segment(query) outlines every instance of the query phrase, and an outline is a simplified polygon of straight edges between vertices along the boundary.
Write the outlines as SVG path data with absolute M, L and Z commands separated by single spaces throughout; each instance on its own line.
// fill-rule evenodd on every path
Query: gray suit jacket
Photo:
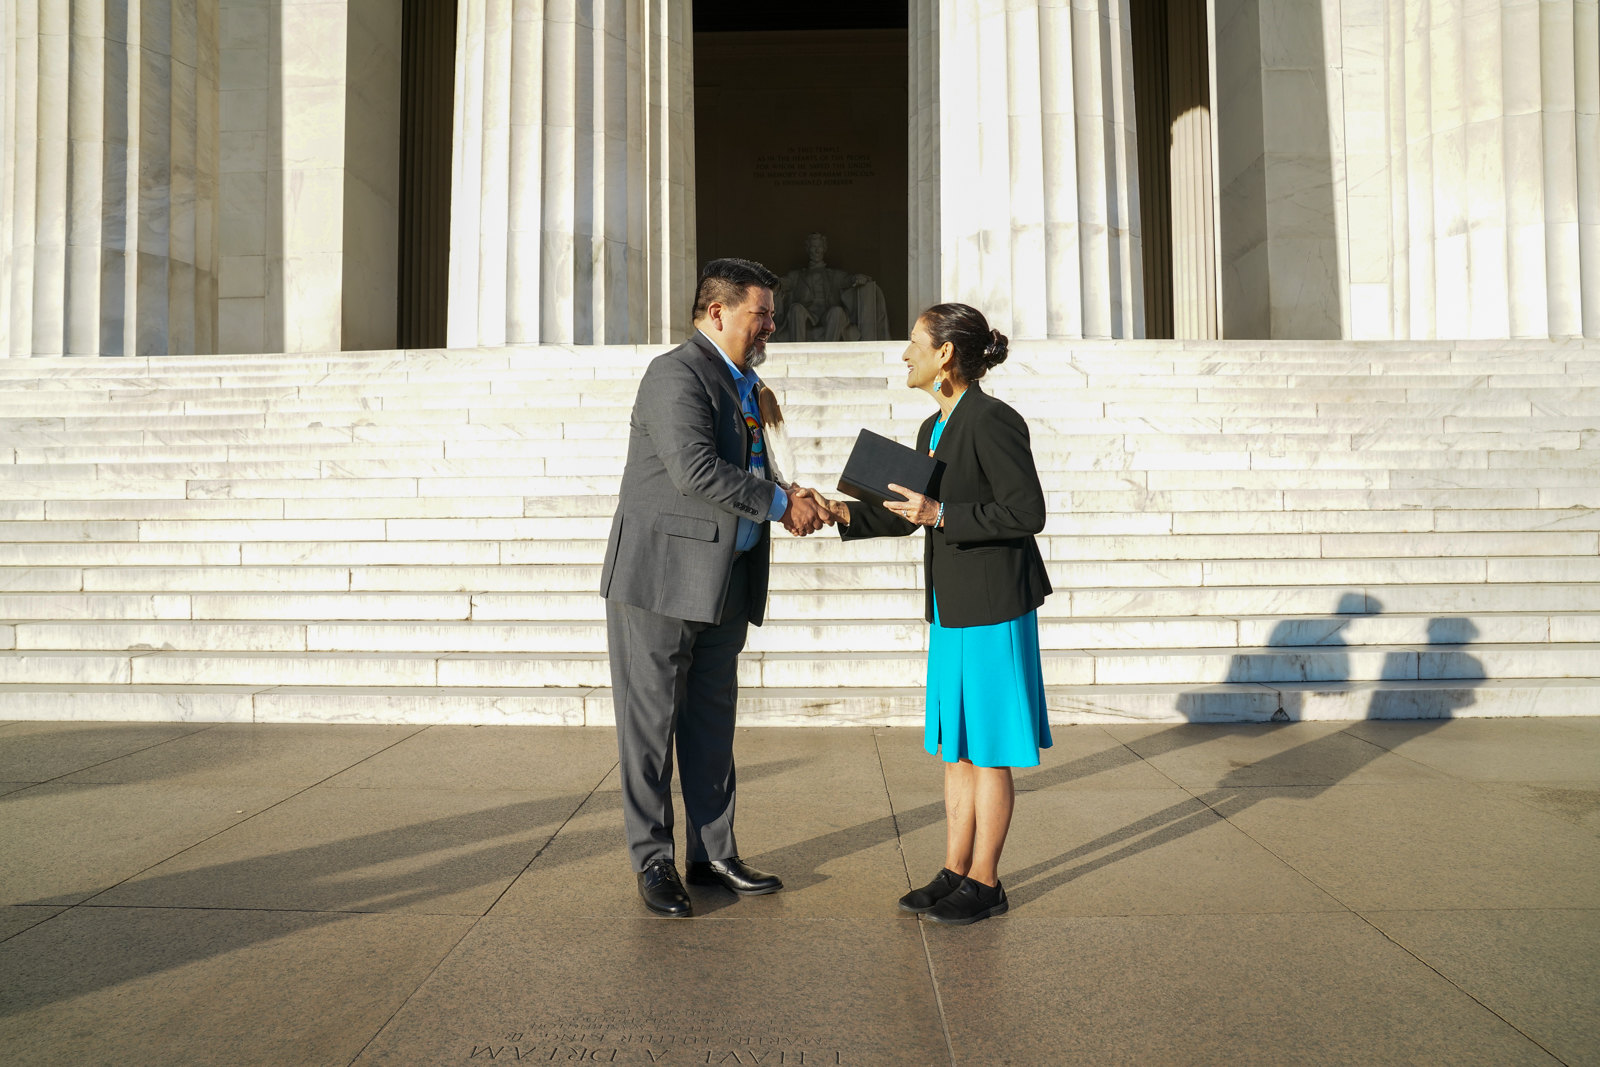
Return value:
M 749 552 L 750 622 L 762 623 L 768 588 L 770 540 L 766 522 L 773 499 L 773 483 L 749 472 L 750 435 L 731 374 L 717 349 L 697 330 L 687 342 L 651 361 L 641 378 L 630 422 L 629 444 L 618 509 L 612 522 L 601 580 L 600 595 L 668 617 L 712 624 L 720 622 L 734 558 L 738 518 L 745 517 L 763 525 L 760 540 Z

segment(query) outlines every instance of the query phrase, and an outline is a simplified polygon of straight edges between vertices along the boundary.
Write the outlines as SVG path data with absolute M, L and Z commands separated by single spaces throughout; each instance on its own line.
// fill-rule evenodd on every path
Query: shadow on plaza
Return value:
M 1065 851 L 1051 859 L 1004 875 L 1011 901 L 1022 905 L 1085 875 L 1172 842 L 1231 817 L 1268 798 L 1286 795 L 1311 800 L 1390 751 L 1346 729 L 1333 731 L 1226 775 L 1213 789 Z M 1300 653 L 1237 654 L 1229 665 L 1228 680 L 1249 683 L 1271 674 L 1266 665 L 1289 655 L 1305 681 L 1273 688 L 1272 681 L 1259 683 L 1277 695 L 1273 723 L 1301 722 L 1309 699 L 1319 690 L 1339 691 L 1352 685 L 1347 627 L 1382 612 L 1380 601 L 1354 591 L 1343 595 L 1332 615 L 1280 621 L 1268 636 L 1268 647 L 1301 649 Z M 1274 729 L 1260 718 L 1259 695 L 1202 688 L 1180 698 L 1177 707 L 1191 723 L 1206 725 L 1204 733 L 1183 725 L 1141 738 L 1136 751 L 1125 745 L 1052 766 L 1048 764 L 1017 778 L 1020 789 L 1047 790 L 1227 736 Z M 789 890 L 798 890 L 825 880 L 818 872 L 828 863 L 944 821 L 943 803 L 935 802 L 895 811 L 890 815 L 759 854 L 760 865 L 782 872 Z M 1386 652 L 1367 700 L 1364 720 L 1393 719 L 1418 720 L 1410 737 L 1421 736 L 1448 721 L 1456 709 L 1474 703 L 1473 688 L 1482 683 L 1481 663 L 1457 664 L 1456 674 L 1474 675 L 1447 689 L 1384 685 L 1417 679 L 1420 650 L 1409 648 Z M 1470 619 L 1438 616 L 1427 621 L 1427 647 L 1468 645 L 1478 634 Z M 712 899 L 695 905 L 702 914 L 735 902 L 732 894 L 712 894 Z
M 123 899 L 129 908 L 234 908 L 243 913 L 285 915 L 296 930 L 334 923 L 359 913 L 392 913 L 501 884 L 502 893 L 560 842 L 558 872 L 607 854 L 617 857 L 615 878 L 630 881 L 622 840 L 620 802 L 598 788 L 471 812 L 298 848 L 273 851 L 207 867 L 121 883 L 118 896 L 98 904 L 103 885 L 73 908 L 70 895 L 29 902 L 78 909 L 116 908 Z M 1004 875 L 1012 901 L 1022 906 L 1082 876 L 1181 839 L 1273 797 L 1315 798 L 1390 751 L 1346 729 L 1336 730 L 1229 773 L 1212 788 L 1092 840 L 1076 842 L 1053 858 Z M 283 923 L 270 928 L 243 919 L 232 927 L 209 926 L 203 938 L 100 947 L 93 964 L 42 975 L 18 973 L 17 963 L 0 971 L 0 1016 L 10 1015 L 249 947 L 284 933 Z M 1181 725 L 1057 765 L 1046 764 L 1018 779 L 1026 791 L 1051 789 L 1234 734 L 1274 729 L 1261 722 L 1216 723 L 1216 692 L 1201 689 L 1199 700 L 1180 699 L 1179 709 L 1208 726 Z M 819 872 L 830 864 L 943 821 L 942 801 L 890 813 L 780 848 L 751 852 L 750 859 L 781 873 L 792 892 L 831 878 Z M 1345 628 L 1381 609 L 1360 594 L 1348 594 L 1332 617 L 1280 622 L 1268 643 L 1316 650 L 1316 682 L 1280 689 L 1282 719 L 1300 718 L 1308 691 L 1351 684 Z M 1365 719 L 1421 719 L 1410 737 L 1437 727 L 1474 699 L 1470 677 L 1447 689 L 1376 685 L 1369 694 Z M 1478 634 L 1467 619 L 1439 617 L 1427 623 L 1429 645 L 1466 645 Z M 1389 651 L 1378 673 L 1384 678 L 1415 678 L 1418 650 Z M 740 766 L 746 786 L 805 766 L 799 758 Z M 616 809 L 614 825 L 574 827 L 571 821 L 598 796 Z M 696 911 L 708 915 L 736 901 L 730 893 L 696 890 Z M 277 903 L 251 903 L 250 886 L 291 886 Z M 500 898 L 497 893 L 480 906 L 451 908 L 453 914 L 480 916 Z M 1229 674 L 1257 669 L 1238 656 Z M 13 936 L 26 937 L 59 920 L 48 920 Z M 1475 673 L 1458 662 L 1456 675 Z
M 1323 734 L 1297 746 L 1227 773 L 1213 788 L 1090 841 L 1083 842 L 1049 860 L 1009 873 L 1008 892 L 1014 903 L 1025 904 L 1083 876 L 1237 816 L 1261 801 L 1281 797 L 1311 801 L 1391 751 L 1347 728 Z M 1260 682 L 1278 694 L 1272 723 L 1302 722 L 1309 701 L 1319 691 L 1343 692 L 1352 685 L 1346 629 L 1357 620 L 1381 614 L 1382 603 L 1361 593 L 1346 593 L 1332 616 L 1281 621 L 1268 636 L 1268 647 L 1303 649 L 1295 663 L 1305 681 L 1284 685 L 1262 668 L 1285 654 L 1235 655 L 1228 672 L 1229 681 Z M 1362 720 L 1415 720 L 1409 739 L 1431 732 L 1453 717 L 1455 710 L 1476 702 L 1472 689 L 1483 682 L 1482 662 L 1456 663 L 1457 684 L 1446 689 L 1387 684 L 1417 680 L 1421 649 L 1401 649 L 1385 653 Z M 1226 696 L 1210 689 L 1180 698 L 1178 708 L 1192 721 L 1210 723 L 1203 734 L 1183 726 L 1141 739 L 1139 759 L 1160 757 L 1234 733 L 1259 733 L 1274 727 L 1257 722 L 1216 722 Z M 1426 647 L 1469 645 L 1479 632 L 1469 618 L 1437 617 L 1428 620 Z M 1241 718 L 1260 707 L 1252 703 L 1239 709 Z
M 620 798 L 598 786 L 593 789 L 468 812 L 301 847 L 280 848 L 271 839 L 260 840 L 258 854 L 190 870 L 134 878 L 23 902 L 22 907 L 61 907 L 60 914 L 10 935 L 10 961 L 0 955 L 0 1017 L 13 1015 L 245 949 L 268 940 L 372 913 L 439 914 L 426 906 L 462 894 L 480 893 L 481 902 L 450 905 L 443 913 L 477 919 L 559 842 L 561 864 L 574 866 L 604 854 L 618 857 L 616 877 L 632 890 L 624 843 Z M 87 958 L 73 950 L 75 934 L 52 935 L 51 927 L 77 912 L 137 914 L 129 925 L 148 932 L 98 944 Z M 238 922 L 210 922 L 192 940 L 166 926 L 152 941 L 143 918 L 185 908 L 232 914 Z M 741 776 L 754 782 L 802 767 L 801 759 L 782 759 L 741 768 Z M 572 823 L 585 809 L 615 813 L 603 828 L 575 828 Z M 58 937 L 68 951 L 41 953 L 19 949 L 26 939 Z M 250 829 L 249 818 L 209 840 Z M 615 764 L 597 777 L 603 783 Z

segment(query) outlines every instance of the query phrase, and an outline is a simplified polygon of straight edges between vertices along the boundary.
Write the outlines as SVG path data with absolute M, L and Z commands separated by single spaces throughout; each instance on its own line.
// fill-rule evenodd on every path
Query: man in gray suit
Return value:
M 762 438 L 755 369 L 765 356 L 765 340 L 773 331 L 775 275 L 751 260 L 719 259 L 702 269 L 694 303 L 694 334 L 684 344 L 652 360 L 641 379 L 632 415 L 626 464 L 602 573 L 626 830 L 641 899 L 657 915 L 689 916 L 692 906 L 675 867 L 671 782 L 675 751 L 688 825 L 689 882 L 721 885 L 744 896 L 781 890 L 779 879 L 740 861 L 733 830 L 736 781 L 732 751 L 737 693 L 737 663 L 749 625 L 763 622 L 769 576 L 769 522 L 781 519 L 792 534 L 807 535 L 831 520 L 813 499 L 769 479 Z

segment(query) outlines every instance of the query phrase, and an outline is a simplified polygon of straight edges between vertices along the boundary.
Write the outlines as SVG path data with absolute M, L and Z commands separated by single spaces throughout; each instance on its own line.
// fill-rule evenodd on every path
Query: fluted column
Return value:
M 3 73 L 5 178 L 0 180 L 0 264 L 0 349 L 11 355 L 123 355 L 207 351 L 215 344 L 216 80 L 216 3 L 161 0 L 11 0 L 0 20 L 5 55 Z
M 908 295 L 911 314 L 940 301 L 942 288 L 939 154 L 940 142 L 939 37 L 939 4 L 914 2 L 909 5 L 909 18 L 908 229 Z
M 35 187 L 37 173 L 38 55 L 39 44 L 37 4 L 8 3 L 5 13 L 6 94 L 5 165 L 0 180 L 5 199 L 0 200 L 0 222 L 3 226 L 5 275 L 0 280 L 1 336 L 5 337 L 4 355 L 31 355 L 32 335 Z
M 0 12 L 0 357 L 10 354 L 10 292 L 12 236 L 11 188 L 15 166 L 14 155 L 13 112 L 14 94 L 11 82 L 15 61 L 16 19 L 15 4 L 7 4 Z
M 1345 139 L 1348 145 L 1351 324 L 1353 336 L 1378 338 L 1600 336 L 1600 107 L 1600 39 L 1596 0 L 1504 0 L 1471 4 L 1465 0 L 1358 0 L 1341 7 Z
M 1343 154 L 1338 144 L 1337 95 L 1329 93 L 1339 68 L 1328 46 L 1325 19 L 1338 14 L 1332 5 L 1304 0 L 1215 0 L 1217 205 L 1221 256 L 1220 297 L 1223 337 L 1317 339 L 1343 336 L 1345 251 L 1341 243 Z
M 1172 0 L 1168 5 L 1170 123 L 1173 337 L 1189 339 L 1209 339 L 1218 337 L 1215 225 L 1208 33 L 1204 0 Z
M 553 0 L 462 0 L 458 25 L 448 344 L 458 346 L 529 342 L 615 343 L 665 341 L 685 332 L 694 279 L 691 5 L 688 0 Z
M 1574 50 L 1574 136 L 1576 147 L 1579 288 L 1581 293 L 1581 318 L 1583 336 L 1600 338 L 1600 0 L 1580 0 L 1574 6 L 1573 32 Z
M 1126 0 L 1076 0 L 1072 3 L 987 0 L 938 0 L 935 24 L 934 0 L 913 0 L 913 26 L 933 26 L 936 40 L 913 50 L 913 78 L 937 54 L 938 168 L 912 154 L 912 187 L 937 182 L 939 207 L 940 298 L 971 301 L 1019 337 L 1133 337 L 1143 332 L 1143 315 L 1131 50 Z M 913 247 L 925 240 L 927 224 L 913 217 Z

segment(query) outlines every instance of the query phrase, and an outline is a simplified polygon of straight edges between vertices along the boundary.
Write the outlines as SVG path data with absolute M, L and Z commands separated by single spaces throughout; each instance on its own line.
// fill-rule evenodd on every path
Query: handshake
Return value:
M 795 485 L 788 488 L 788 506 L 781 521 L 791 535 L 802 537 L 839 522 L 850 523 L 849 506 L 843 502 L 829 500 L 813 488 Z

